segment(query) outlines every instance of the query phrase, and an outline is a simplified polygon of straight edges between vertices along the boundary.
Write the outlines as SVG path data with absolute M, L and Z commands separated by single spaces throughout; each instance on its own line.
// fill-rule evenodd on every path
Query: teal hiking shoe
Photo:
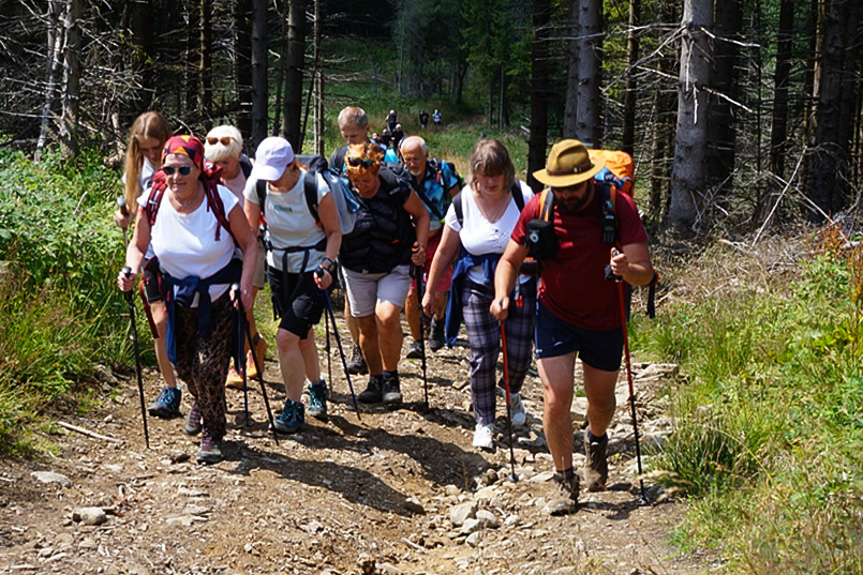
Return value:
M 321 379 L 318 383 L 313 384 L 309 382 L 308 389 L 309 398 L 308 409 L 308 414 L 313 417 L 322 421 L 327 421 L 327 389 L 325 380 Z
M 169 419 L 181 416 L 179 409 L 181 401 L 182 393 L 180 389 L 176 388 L 165 387 L 161 392 L 157 399 L 149 406 L 148 411 L 151 416 Z
M 184 432 L 188 435 L 194 436 L 201 432 L 202 428 L 202 415 L 198 401 L 196 398 L 187 416 L 184 426 Z
M 297 432 L 304 422 L 304 406 L 302 403 L 287 399 L 282 411 L 274 421 L 274 427 L 279 432 L 288 434 Z

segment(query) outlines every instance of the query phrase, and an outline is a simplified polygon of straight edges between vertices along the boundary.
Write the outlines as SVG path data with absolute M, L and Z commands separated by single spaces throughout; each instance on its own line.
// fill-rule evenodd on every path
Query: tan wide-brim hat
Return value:
M 605 161 L 600 159 L 592 161 L 587 149 L 580 141 L 572 139 L 565 139 L 555 144 L 552 148 L 548 157 L 546 167 L 533 173 L 534 177 L 540 182 L 551 187 L 559 188 L 572 186 L 593 178 L 605 165 Z

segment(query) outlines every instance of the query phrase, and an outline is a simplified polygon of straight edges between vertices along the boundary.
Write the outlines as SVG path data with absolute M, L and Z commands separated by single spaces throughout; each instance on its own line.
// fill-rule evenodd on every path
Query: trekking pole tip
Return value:
M 512 483 L 517 483 L 519 479 L 515 472 L 511 472 L 507 477 L 508 481 Z

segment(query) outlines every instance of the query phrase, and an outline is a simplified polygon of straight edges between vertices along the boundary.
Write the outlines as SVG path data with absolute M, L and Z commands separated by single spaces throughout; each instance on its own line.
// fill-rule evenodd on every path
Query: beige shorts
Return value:
M 388 273 L 362 274 L 343 268 L 347 295 L 350 305 L 350 309 L 352 317 L 366 317 L 374 314 L 377 302 L 387 302 L 404 309 L 406 298 L 411 281 L 409 274 L 410 265 L 400 265 Z

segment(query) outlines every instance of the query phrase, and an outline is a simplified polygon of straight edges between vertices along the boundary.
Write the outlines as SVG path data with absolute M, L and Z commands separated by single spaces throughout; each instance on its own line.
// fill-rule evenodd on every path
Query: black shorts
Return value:
M 605 331 L 599 331 L 580 329 L 556 317 L 540 303 L 535 323 L 535 345 L 537 359 L 560 356 L 575 352 L 584 364 L 603 371 L 617 371 L 620 367 L 623 348 L 623 334 L 621 328 Z
M 161 275 L 159 265 L 158 258 L 154 256 L 147 260 L 143 268 L 142 277 L 146 296 L 148 303 L 163 301 L 164 297 L 161 284 Z
M 270 286 L 272 303 L 276 317 L 280 317 L 279 327 L 288 331 L 298 336 L 302 339 L 306 339 L 310 328 L 320 321 L 325 306 L 323 291 L 317 287 L 314 281 L 313 272 L 306 272 L 302 274 L 289 273 L 285 274 L 281 271 L 269 266 L 267 270 L 267 278 Z

